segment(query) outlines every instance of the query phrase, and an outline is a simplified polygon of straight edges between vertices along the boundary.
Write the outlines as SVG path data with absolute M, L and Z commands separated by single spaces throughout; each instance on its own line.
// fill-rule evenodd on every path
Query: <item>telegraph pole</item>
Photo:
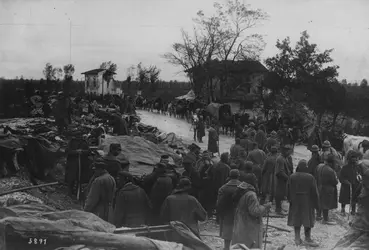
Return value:
M 70 55 L 69 62 L 71 65 L 72 51 L 72 46 L 71 48 L 72 40 L 72 23 L 70 19 L 70 47 L 69 45 L 70 49 Z

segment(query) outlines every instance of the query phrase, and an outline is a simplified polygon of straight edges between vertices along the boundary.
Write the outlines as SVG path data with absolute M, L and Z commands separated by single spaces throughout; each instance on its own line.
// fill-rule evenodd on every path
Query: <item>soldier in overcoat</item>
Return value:
M 264 204 L 266 198 L 269 196 L 269 201 L 272 202 L 274 198 L 275 180 L 275 175 L 276 165 L 278 154 L 278 150 L 276 146 L 272 146 L 270 154 L 265 161 L 262 167 L 262 171 L 261 196 L 261 204 Z
M 312 153 L 311 157 L 308 162 L 308 173 L 309 173 L 315 177 L 316 175 L 316 170 L 317 166 L 321 163 L 321 160 L 319 152 L 319 147 L 317 145 L 313 145 L 310 150 Z
M 95 172 L 94 176 L 91 178 L 94 178 L 89 189 L 84 208 L 84 211 L 93 213 L 98 216 L 103 220 L 108 221 L 110 212 L 112 214 L 112 205 L 116 187 L 116 183 L 114 179 L 108 172 L 105 168 L 107 167 L 105 163 L 101 158 L 93 164 L 93 168 Z
M 263 224 L 262 217 L 267 213 L 271 206 L 271 202 L 264 205 L 260 205 L 257 196 L 255 192 L 255 188 L 249 184 L 243 182 L 237 188 L 243 190 L 243 194 L 238 202 L 236 207 L 234 223 L 232 240 L 232 244 L 238 244 L 236 243 L 245 244 L 249 248 L 254 248 L 259 249 L 262 247 L 263 231 Z
M 150 201 L 147 195 L 143 189 L 133 183 L 133 176 L 129 173 L 125 171 L 121 171 L 118 175 L 118 181 L 120 185 L 115 201 L 114 214 L 114 225 L 117 227 L 139 227 L 143 225 L 148 225 L 148 221 L 150 213 L 151 205 Z
M 334 172 L 335 157 L 332 153 L 326 157 L 325 163 L 321 164 L 317 167 L 317 175 L 316 177 L 318 188 L 320 200 L 320 206 L 319 204 L 320 209 L 318 213 L 318 219 L 321 219 L 321 213 L 323 213 L 323 223 L 330 225 L 335 224 L 334 222 L 330 221 L 328 216 L 329 210 L 337 208 L 338 202 L 337 187 L 338 181 L 335 170 Z
M 341 204 L 341 213 L 345 215 L 345 210 L 346 204 L 351 204 L 351 213 L 355 215 L 356 207 L 356 199 L 353 197 L 359 187 L 360 182 L 357 176 L 362 174 L 359 167 L 358 162 L 357 153 L 351 149 L 347 154 L 346 157 L 348 164 L 344 165 L 341 170 L 339 176 L 339 180 L 341 184 L 340 192 L 339 197 L 339 201 Z
M 219 189 L 217 201 L 217 213 L 220 219 L 220 237 L 224 239 L 224 249 L 229 250 L 232 238 L 234 219 L 235 207 L 234 207 L 232 198 L 236 191 L 238 186 L 241 182 L 238 180 L 239 176 L 239 172 L 236 168 L 230 171 L 230 180 Z
M 216 130 L 211 126 L 208 131 L 208 151 L 212 153 L 212 154 L 220 152 L 219 151 L 219 147 L 218 143 L 219 139 L 219 136 Z
M 167 197 L 163 203 L 161 210 L 161 217 L 164 222 L 179 221 L 185 224 L 199 237 L 199 230 L 198 221 L 204 221 L 207 216 L 205 209 L 204 209 L 196 198 L 188 194 L 188 192 L 191 188 L 191 181 L 187 178 L 182 178 L 173 193 Z
M 292 174 L 291 167 L 292 169 L 291 162 L 289 159 L 291 147 L 288 145 L 283 145 L 281 149 L 281 155 L 277 157 L 276 168 L 275 172 L 276 178 L 276 190 L 275 194 L 276 206 L 276 213 L 282 213 L 282 202 L 284 199 L 286 195 L 287 185 L 289 176 Z
M 312 175 L 308 173 L 307 162 L 304 160 L 300 160 L 296 169 L 296 172 L 291 175 L 289 179 L 288 187 L 288 197 L 290 205 L 289 209 L 288 220 L 287 225 L 293 227 L 295 232 L 295 241 L 296 245 L 300 245 L 302 242 L 300 235 L 301 226 L 304 226 L 305 240 L 309 245 L 314 247 L 319 246 L 311 239 L 311 230 L 314 226 L 315 220 L 315 209 L 319 209 L 319 196 L 317 187 L 315 179 Z

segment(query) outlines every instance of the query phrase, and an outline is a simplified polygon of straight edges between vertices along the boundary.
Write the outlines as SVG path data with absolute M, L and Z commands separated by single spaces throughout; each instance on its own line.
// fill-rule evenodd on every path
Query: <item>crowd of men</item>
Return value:
M 222 153 L 219 162 L 214 164 L 211 151 L 201 152 L 200 147 L 194 143 L 189 146 L 190 152 L 183 157 L 182 166 L 185 170 L 181 175 L 170 165 L 168 156 L 163 156 L 151 174 L 143 177 L 142 182 L 138 182 L 129 171 L 129 163 L 123 167 L 115 158 L 119 155 L 121 149 L 119 144 L 112 144 L 110 153 L 93 164 L 94 174 L 86 189 L 85 211 L 91 212 L 118 226 L 135 227 L 143 225 L 158 225 L 173 221 L 180 221 L 186 224 L 197 236 L 201 236 L 198 223 L 214 215 L 220 225 L 220 235 L 224 240 L 224 249 L 230 249 L 231 244 L 241 243 L 250 248 L 261 248 L 264 233 L 262 217 L 270 212 L 273 201 L 275 205 L 274 212 L 280 216 L 288 216 L 287 225 L 295 229 L 295 243 L 299 245 L 304 243 L 314 247 L 319 245 L 311 236 L 315 221 L 320 220 L 327 225 L 335 224 L 329 216 L 329 211 L 338 207 L 338 200 L 341 204 L 343 213 L 345 213 L 345 206 L 350 205 L 350 214 L 355 215 L 357 198 L 361 188 L 361 179 L 366 169 L 358 163 L 359 155 L 351 150 L 346 156 L 348 163 L 343 166 L 342 159 L 328 141 L 324 142 L 321 149 L 316 145 L 311 146 L 311 159 L 299 161 L 295 171 L 292 162 L 293 145 L 289 144 L 288 135 L 274 132 L 267 136 L 262 126 L 256 129 L 254 124 L 249 124 L 248 128 L 240 133 L 228 152 Z M 284 199 L 289 201 L 288 215 L 283 205 Z M 300 229 L 304 227 L 304 242 L 300 236 Z M 340 194 L 336 189 L 339 182 L 341 183 Z

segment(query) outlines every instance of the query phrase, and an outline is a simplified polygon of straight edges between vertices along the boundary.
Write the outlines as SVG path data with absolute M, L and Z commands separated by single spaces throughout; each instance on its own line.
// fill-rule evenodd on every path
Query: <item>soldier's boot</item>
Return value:
M 230 250 L 231 242 L 231 240 L 224 240 L 224 250 Z
M 345 204 L 341 204 L 341 213 L 344 217 L 346 214 L 345 209 L 346 205 Z
M 295 237 L 295 244 L 298 246 L 302 244 L 301 236 L 300 235 L 301 227 L 294 227 Z
M 317 247 L 319 246 L 313 239 L 312 241 L 311 234 L 311 228 L 304 228 L 305 234 L 305 240 L 307 244 L 311 247 Z

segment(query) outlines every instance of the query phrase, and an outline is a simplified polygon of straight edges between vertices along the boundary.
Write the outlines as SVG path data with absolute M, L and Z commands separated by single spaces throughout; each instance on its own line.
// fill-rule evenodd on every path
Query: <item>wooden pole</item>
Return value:
M 58 182 L 54 182 L 52 183 L 42 184 L 33 186 L 20 188 L 11 190 L 1 193 L 0 192 L 0 196 L 2 196 L 13 193 L 22 191 L 29 190 L 34 188 L 38 188 L 42 187 L 56 185 L 60 183 Z
M 172 227 L 169 225 L 161 225 L 159 226 L 152 226 L 133 228 L 119 228 L 114 231 L 114 234 L 129 234 L 144 233 L 159 232 L 163 232 L 172 230 Z

